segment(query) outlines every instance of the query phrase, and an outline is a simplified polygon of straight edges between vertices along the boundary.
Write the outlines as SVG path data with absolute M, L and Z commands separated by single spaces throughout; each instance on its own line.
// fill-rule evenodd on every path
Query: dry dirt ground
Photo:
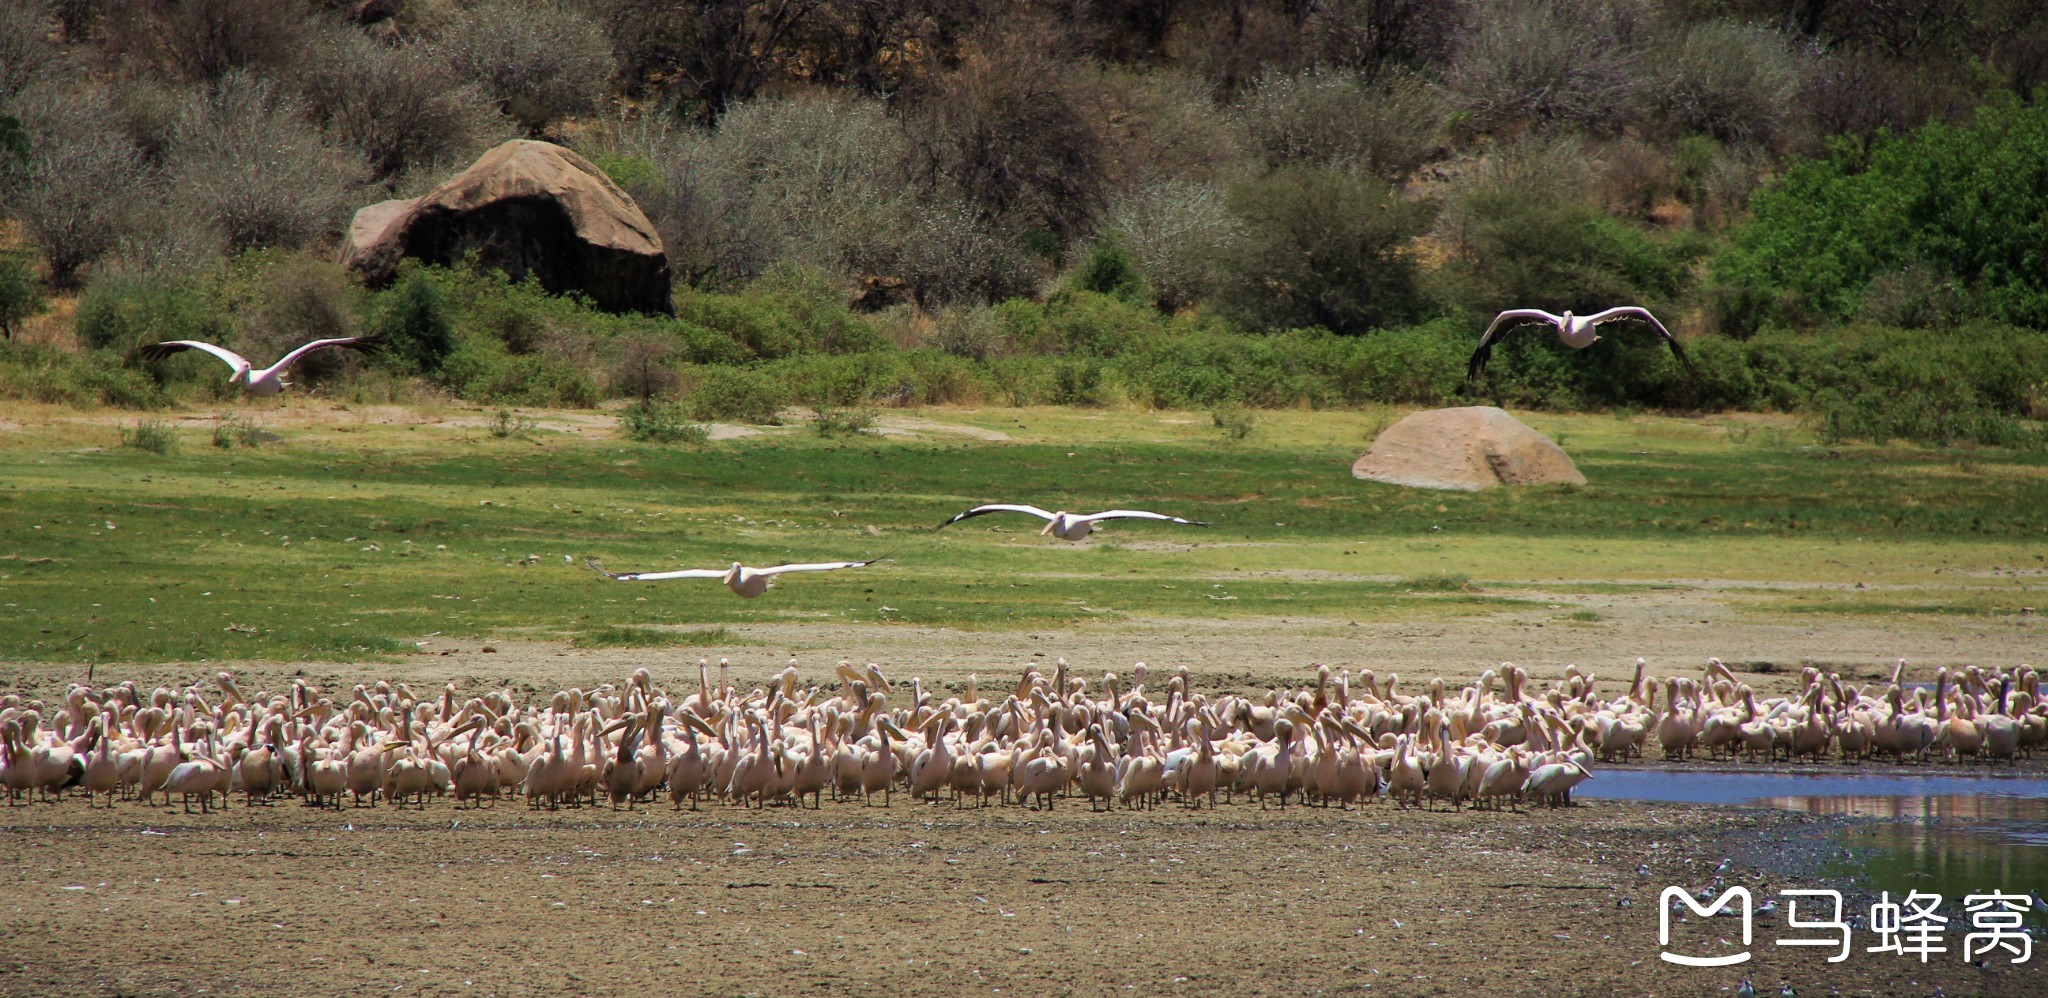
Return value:
M 888 809 L 827 800 L 822 808 L 533 811 L 513 800 L 475 812 L 439 800 L 421 812 L 276 803 L 199 816 L 125 801 L 109 812 L 76 801 L 0 808 L 0 994 L 480 994 L 1096 993 L 1726 995 L 1746 976 L 1767 996 L 1789 981 L 1800 995 L 2040 995 L 2048 992 L 2043 964 L 1978 971 L 1951 953 L 1925 964 L 1862 952 L 1833 967 L 1814 951 L 1773 947 L 1783 923 L 1760 917 L 1749 963 L 1726 971 L 1682 968 L 1658 960 L 1656 892 L 1669 883 L 1701 887 L 1722 860 L 1763 898 L 1783 886 L 1817 886 L 1829 819 L 1756 810 L 1587 801 L 1568 809 L 1519 813 L 1401 811 L 1382 800 L 1358 811 L 1253 806 L 1093 813 L 1075 800 L 1050 811 L 915 804 L 900 796 Z M 734 656 L 736 682 L 759 684 L 796 652 L 808 679 L 846 655 L 950 687 L 975 671 L 987 685 L 1013 682 L 1020 663 L 1065 658 L 1090 678 L 1145 657 L 1157 672 L 1187 664 L 1199 689 L 1255 690 L 1309 679 L 1311 661 L 1467 682 L 1484 666 L 1512 657 L 1547 678 L 1576 661 L 1618 690 L 1636 653 L 1650 655 L 1653 672 L 1694 671 L 1705 655 L 1782 662 L 1788 671 L 1750 674 L 1760 689 L 1783 688 L 1804 658 L 1867 676 L 1890 660 L 2008 662 L 2026 657 L 2032 635 L 1966 619 L 1923 631 L 1841 619 L 1791 627 L 1661 607 L 1630 615 L 1626 597 L 1590 627 L 1508 615 L 1429 625 L 1314 620 L 1123 622 L 1056 633 L 938 631 L 908 627 L 733 626 L 748 645 L 708 649 L 581 651 L 554 644 L 462 642 L 392 662 L 349 665 L 235 664 L 246 689 L 276 688 L 299 672 L 335 693 L 378 678 L 543 690 L 613 681 L 644 664 L 670 689 L 694 686 L 697 654 Z M 77 667 L 0 664 L 7 690 L 48 698 L 80 675 Z M 101 667 L 93 681 L 191 682 L 218 666 Z M 1681 923 L 1676 936 L 1712 949 L 1741 942 L 1733 919 Z

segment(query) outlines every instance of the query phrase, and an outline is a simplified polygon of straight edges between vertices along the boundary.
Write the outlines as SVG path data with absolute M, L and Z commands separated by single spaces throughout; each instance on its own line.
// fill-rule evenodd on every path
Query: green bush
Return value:
M 709 427 L 690 421 L 680 407 L 643 400 L 628 407 L 619 418 L 619 426 L 629 439 L 641 442 L 702 444 L 709 439 Z
M 881 335 L 846 307 L 838 291 L 818 272 L 795 266 L 777 266 L 739 294 L 717 294 L 687 290 L 677 296 L 677 316 L 686 323 L 727 335 L 757 357 L 772 359 L 807 352 L 846 354 L 886 348 L 889 344 Z
M 1444 273 L 1447 300 L 1488 316 L 1506 308 L 1529 307 L 1585 313 L 1618 304 L 1651 304 L 1671 300 L 1685 287 L 1691 261 L 1703 251 L 1703 244 L 1689 234 L 1664 242 L 1579 200 L 1551 200 L 1512 189 L 1483 189 L 1470 192 L 1458 207 L 1467 221 L 1459 231 L 1460 251 Z
M 1102 294 L 1130 302 L 1150 302 L 1151 292 L 1130 253 L 1124 249 L 1116 237 L 1112 236 L 1099 240 L 1073 274 L 1070 283 L 1074 289 Z
M 702 370 L 687 399 L 687 405 L 691 418 L 702 421 L 727 420 L 770 425 L 779 423 L 778 413 L 785 400 L 783 387 L 763 372 L 747 368 L 713 367 Z
M 450 279 L 446 271 L 423 267 L 409 260 L 402 263 L 397 281 L 377 298 L 365 331 L 382 339 L 387 347 L 381 354 L 406 373 L 433 375 L 439 373 L 447 356 L 455 347 L 454 322 L 455 310 L 444 284 Z
M 467 400 L 491 404 L 579 408 L 595 407 L 600 395 L 588 371 L 559 356 L 542 353 L 517 355 L 508 353 L 497 340 L 474 334 L 463 338 L 459 346 L 444 359 L 439 376 L 441 383 Z
M 122 446 L 138 449 L 157 454 L 166 454 L 176 449 L 178 441 L 174 430 L 162 420 L 154 419 L 140 420 L 131 427 L 121 427 L 120 432 Z
M 166 340 L 193 339 L 219 343 L 229 340 L 232 331 L 222 310 L 197 280 L 141 272 L 109 273 L 92 282 L 81 295 L 74 321 L 78 337 L 87 347 L 128 351 L 144 344 Z
M 1042 303 L 1024 299 L 1011 299 L 995 306 L 995 319 L 1010 342 L 1033 352 L 1091 356 L 1107 358 L 1166 331 L 1167 321 L 1147 303 L 1136 303 L 1090 290 L 1070 290 L 1057 293 Z
M 162 388 L 142 370 L 121 364 L 121 355 L 113 351 L 74 352 L 55 347 L 10 344 L 0 348 L 0 398 L 79 407 L 109 406 L 132 409 L 156 408 L 167 402 Z
M 1417 318 L 1425 309 L 1415 264 L 1406 251 L 1407 243 L 1426 229 L 1433 210 L 1423 202 L 1407 200 L 1387 185 L 1328 168 L 1285 168 L 1231 191 L 1230 208 L 1242 223 L 1242 234 L 1225 250 L 1224 281 L 1219 296 L 1221 309 L 1251 327 L 1274 329 L 1319 325 L 1340 333 L 1356 333 Z
M 1921 267 L 1934 283 L 1973 289 L 1967 311 L 1999 321 L 2048 329 L 2048 261 L 2041 250 L 2048 233 L 2048 174 L 2048 105 L 2009 102 L 1981 109 L 1972 120 L 1959 124 L 1928 124 L 1905 136 L 1878 135 L 1866 151 L 1844 141 L 1826 159 L 1795 164 L 1776 187 L 1754 196 L 1752 221 L 1738 230 L 1714 264 L 1718 300 L 1726 330 L 1742 335 L 1767 326 L 1800 327 L 1847 320 L 1892 276 Z
M 0 334 L 9 339 L 13 338 L 18 324 L 23 320 L 39 315 L 47 310 L 47 303 L 38 283 L 29 259 L 24 254 L 13 252 L 0 252 Z

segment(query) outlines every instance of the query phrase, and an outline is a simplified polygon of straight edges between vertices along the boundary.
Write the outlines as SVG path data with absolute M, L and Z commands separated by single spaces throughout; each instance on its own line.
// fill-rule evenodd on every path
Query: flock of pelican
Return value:
M 1710 660 L 1700 680 L 1674 675 L 1659 681 L 1644 677 L 1640 658 L 1631 692 L 1595 719 L 1594 743 L 1601 760 L 1642 756 L 1653 739 L 1666 760 L 1712 757 L 1791 761 L 1836 756 L 1846 761 L 1880 758 L 1925 764 L 1931 758 L 2014 762 L 2048 741 L 2048 704 L 2043 701 L 2039 672 L 2027 665 L 2004 672 L 1974 667 L 1938 670 L 1934 684 L 1901 684 L 1905 661 L 1897 661 L 1888 682 L 1876 688 L 1845 685 L 1840 675 L 1804 668 L 1797 694 L 1761 700 L 1718 659 Z
M 509 689 L 462 696 L 453 685 L 421 697 L 402 682 L 359 686 L 337 701 L 297 680 L 284 691 L 244 694 L 230 673 L 184 689 L 72 686 L 60 705 L 0 699 L 0 781 L 12 805 L 82 796 L 92 805 L 124 798 L 209 811 L 239 794 L 246 804 L 295 796 L 314 806 L 424 806 L 428 798 L 448 796 L 461 808 L 512 795 L 546 809 L 607 801 L 629 809 L 665 794 L 675 808 L 712 803 L 822 807 L 824 798 L 888 806 L 899 792 L 919 801 L 1053 807 L 1063 798 L 1085 797 L 1093 808 L 1153 808 L 1170 799 L 1193 809 L 1249 798 L 1263 808 L 1302 802 L 1347 809 L 1383 794 L 1399 806 L 1567 804 L 1573 787 L 1590 776 L 1596 752 L 1586 715 L 1612 706 L 1559 690 L 1525 698 L 1526 675 L 1512 666 L 1451 697 L 1440 680 L 1417 694 L 1399 692 L 1400 680 L 1319 669 L 1314 685 L 1248 697 L 1196 692 L 1184 667 L 1156 684 L 1139 662 L 1127 681 L 1108 673 L 1094 683 L 1071 674 L 1062 659 L 1051 675 L 1027 666 L 1015 684 L 992 692 L 970 677 L 958 694 L 942 696 L 915 680 L 893 683 L 876 664 L 839 663 L 830 685 L 803 685 L 794 661 L 764 686 L 740 690 L 721 659 L 715 684 L 703 660 L 695 690 L 665 690 L 642 668 L 621 685 L 562 690 L 540 703 L 521 705 Z
M 1550 688 L 1533 692 L 1525 671 L 1508 663 L 1456 691 L 1437 678 L 1415 693 L 1401 692 L 1401 678 L 1319 668 L 1314 684 L 1250 697 L 1196 692 L 1184 667 L 1154 687 L 1142 661 L 1127 681 L 1107 672 L 1095 683 L 1071 674 L 1063 658 L 1050 676 L 1028 665 L 1014 685 L 990 692 L 970 676 L 959 693 L 943 697 L 917 679 L 893 683 L 876 664 L 839 663 L 828 685 L 803 685 L 794 660 L 767 684 L 744 691 L 730 683 L 729 662 L 699 662 L 696 689 L 664 690 L 641 668 L 623 684 L 559 691 L 543 702 L 521 705 L 510 690 L 419 696 L 403 682 L 358 686 L 338 701 L 303 683 L 245 696 L 230 673 L 185 689 L 71 686 L 61 704 L 0 698 L 0 782 L 11 805 L 83 794 L 90 805 L 122 797 L 211 808 L 238 793 L 248 802 L 295 795 L 316 806 L 386 802 L 401 807 L 448 795 L 462 808 L 510 795 L 547 809 L 607 800 L 630 809 L 665 792 L 676 808 L 715 801 L 746 807 L 882 799 L 1053 807 L 1060 798 L 1085 797 L 1092 807 L 1152 808 L 1169 799 L 1192 809 L 1248 797 L 1263 808 L 1297 802 L 1348 809 L 1383 794 L 1400 807 L 1562 805 L 1598 763 L 1641 756 L 1654 738 L 1666 759 L 1735 756 L 1791 760 L 1818 756 L 2014 760 L 2048 741 L 2048 713 L 2035 669 L 1940 671 L 1932 688 L 1899 684 L 1903 661 L 1882 689 L 1845 686 L 1839 677 L 1807 669 L 1798 694 L 1761 700 L 1717 659 L 1700 676 L 1647 677 L 1641 658 L 1628 688 L 1609 699 L 1595 693 L 1597 677 L 1572 667 Z

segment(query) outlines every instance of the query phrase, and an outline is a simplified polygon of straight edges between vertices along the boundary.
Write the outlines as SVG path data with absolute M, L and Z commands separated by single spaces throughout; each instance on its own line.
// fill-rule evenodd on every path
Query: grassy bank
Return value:
M 1484 613 L 1532 607 L 1522 590 L 1609 592 L 1717 579 L 1753 581 L 1759 611 L 2015 615 L 2037 597 L 1994 569 L 2039 569 L 2048 460 L 2022 451 L 1821 446 L 1786 424 L 1531 416 L 1575 455 L 1591 485 L 1446 495 L 1353 481 L 1347 465 L 1393 413 L 1265 413 L 1251 439 L 1233 443 L 1201 413 L 1088 413 L 1065 409 L 931 411 L 911 436 L 823 437 L 796 426 L 678 449 L 538 428 L 500 439 L 472 420 L 416 414 L 390 426 L 305 403 L 253 413 L 281 442 L 214 449 L 203 426 L 165 431 L 179 442 L 166 454 L 118 445 L 118 426 L 62 416 L 0 436 L 0 655 L 31 660 L 355 659 L 410 652 L 421 639 L 510 635 L 575 639 L 587 644 L 652 643 L 704 643 L 700 629 L 762 621 L 879 622 L 974 628 L 1079 626 L 1139 618 L 1289 616 L 1360 620 Z M 1031 522 L 984 519 L 940 532 L 929 528 L 966 504 L 998 497 L 1073 509 L 1139 504 L 1213 522 L 1212 528 L 1118 527 L 1078 546 L 1040 540 Z M 764 600 L 740 601 L 713 583 L 612 584 L 577 563 L 594 556 L 616 570 L 886 555 L 896 560 L 865 570 L 788 579 Z M 1914 595 L 1843 589 L 1864 582 L 1910 584 Z M 1825 593 L 1785 592 L 1774 582 L 1829 583 Z

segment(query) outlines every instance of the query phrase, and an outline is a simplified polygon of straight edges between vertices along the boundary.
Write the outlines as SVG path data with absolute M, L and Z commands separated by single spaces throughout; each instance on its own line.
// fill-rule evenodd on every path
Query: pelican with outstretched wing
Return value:
M 758 598 L 771 588 L 775 576 L 791 572 L 815 572 L 864 567 L 888 558 L 884 556 L 862 561 L 787 564 L 760 568 L 748 567 L 736 561 L 724 569 L 690 569 L 664 572 L 610 573 L 597 562 L 586 559 L 587 566 L 611 579 L 619 581 L 660 581 L 676 579 L 717 579 L 722 581 L 737 595 L 744 598 Z
M 967 519 L 988 514 L 1010 512 L 1028 514 L 1049 521 L 1039 536 L 1050 534 L 1069 541 L 1080 541 L 1093 532 L 1096 522 L 1117 519 L 1150 519 L 1197 526 L 1208 526 L 1206 523 L 1149 511 L 1116 509 L 1090 514 L 1081 514 L 1062 511 L 1050 511 L 1030 505 L 998 503 L 990 503 L 968 509 L 939 524 L 939 528 Z
M 1573 350 L 1583 350 L 1599 339 L 1594 327 L 1611 321 L 1630 319 L 1646 322 L 1657 331 L 1689 374 L 1698 375 L 1676 337 L 1646 309 L 1638 306 L 1623 306 L 1580 317 L 1568 311 L 1559 316 L 1539 309 L 1511 309 L 1499 313 L 1484 333 L 1468 367 L 1468 381 L 1476 379 L 1485 368 L 1494 345 L 1509 331 L 1522 325 L 1547 324 L 1555 328 L 1561 340 Z

